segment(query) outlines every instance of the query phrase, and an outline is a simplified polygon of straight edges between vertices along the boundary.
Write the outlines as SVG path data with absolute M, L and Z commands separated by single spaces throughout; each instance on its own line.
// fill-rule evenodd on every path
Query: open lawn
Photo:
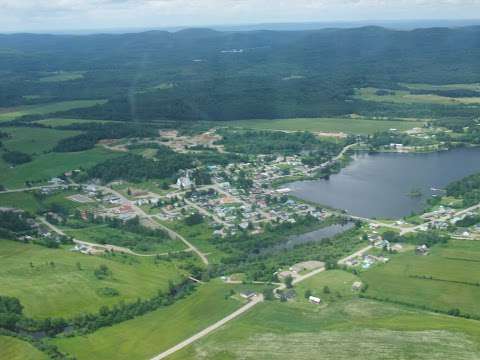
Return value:
M 0 239 L 0 294 L 17 297 L 25 307 L 24 314 L 37 318 L 52 317 L 70 317 L 87 312 L 96 312 L 103 305 L 113 305 L 122 300 L 129 302 L 155 295 L 159 289 L 167 289 L 169 280 L 180 281 L 180 272 L 172 262 L 160 262 L 156 265 L 153 258 L 136 258 L 119 255 L 106 257 L 85 255 L 71 252 L 69 248 L 63 249 L 49 249 L 45 247 Z M 94 274 L 94 270 L 104 263 L 111 271 L 111 276 L 101 280 L 97 279 Z M 102 294 L 101 290 L 107 287 L 113 288 L 119 291 L 119 296 L 108 297 Z
M 56 102 L 36 105 L 31 105 L 21 106 L 16 108 L 10 109 L 4 109 L 0 108 L 0 121 L 6 121 L 10 120 L 26 115 L 31 115 L 35 114 L 42 115 L 79 108 L 83 108 L 90 107 L 94 106 L 98 104 L 104 104 L 107 100 L 75 100 L 71 101 Z
M 71 211 L 83 205 L 65 198 L 68 196 L 78 193 L 77 191 L 67 191 L 58 191 L 42 199 L 41 200 L 35 197 L 33 191 L 26 192 L 4 193 L 0 193 L 0 205 L 2 206 L 18 208 L 29 212 L 33 214 L 42 209 L 54 203 L 58 204 Z
M 0 359 L 9 360 L 47 360 L 48 356 L 43 353 L 27 342 L 13 337 L 4 336 L 0 336 Z
M 18 127 L 20 128 L 5 128 L 1 130 L 10 134 L 10 138 L 1 140 L 7 150 L 14 151 L 18 151 L 31 154 L 39 154 L 46 151 L 50 151 L 61 139 L 67 138 L 81 133 L 77 131 L 65 131 L 41 128 Z
M 393 128 L 400 130 L 408 130 L 417 127 L 422 127 L 423 121 L 405 120 L 378 120 L 362 118 L 296 118 L 294 119 L 260 120 L 246 120 L 230 122 L 224 125 L 256 129 L 273 130 L 296 131 L 327 132 L 342 132 L 348 134 L 371 134 L 378 131 L 386 131 Z
M 123 246 L 140 253 L 162 253 L 185 250 L 184 244 L 179 240 L 170 239 L 167 235 L 163 237 L 162 243 L 153 237 L 138 234 L 113 228 L 106 225 L 94 225 L 85 228 L 77 229 L 63 229 L 67 234 L 79 240 L 95 243 Z
M 388 95 L 377 95 L 376 93 L 378 89 L 374 88 L 362 88 L 357 91 L 356 97 L 363 100 L 370 101 L 390 103 L 409 104 L 429 104 L 452 105 L 469 105 L 480 104 L 480 97 L 469 97 L 457 98 L 447 97 L 431 94 L 412 94 L 408 91 L 396 90 L 392 90 L 393 93 Z
M 78 360 L 101 359 L 130 360 L 144 360 L 166 350 L 226 316 L 242 305 L 237 296 L 229 297 L 229 290 L 237 286 L 227 285 L 216 280 L 200 286 L 194 293 L 172 305 L 123 323 L 102 329 L 90 335 L 70 338 L 58 339 L 51 341 L 63 351 L 75 356 Z
M 464 319 L 429 313 L 400 306 L 372 301 L 349 296 L 340 298 L 325 305 L 314 305 L 300 299 L 285 303 L 267 301 L 259 305 L 240 318 L 227 324 L 220 330 L 200 340 L 170 357 L 171 360 L 190 359 L 212 359 L 216 360 L 233 359 L 278 359 L 293 360 L 330 359 L 343 360 L 362 359 L 478 359 L 480 348 L 480 325 L 478 321 Z M 314 286 L 322 286 L 331 282 L 334 277 L 342 281 L 346 275 L 325 272 L 312 280 Z M 336 287 L 332 281 L 333 292 L 337 291 Z
M 362 273 L 360 277 L 369 286 L 366 295 L 392 301 L 398 301 L 432 309 L 447 311 L 457 308 L 463 313 L 480 316 L 480 308 L 478 300 L 480 296 L 480 287 L 478 283 L 480 276 L 480 243 L 472 241 L 451 240 L 448 245 L 435 246 L 429 255 L 423 256 L 416 255 L 412 252 L 407 252 L 393 257 L 390 262 L 384 265 L 380 265 Z
M 2 160 L 0 160 L 0 183 L 6 187 L 11 189 L 24 187 L 26 181 L 32 181 L 44 183 L 51 178 L 62 174 L 67 171 L 80 168 L 88 168 L 109 158 L 122 155 L 97 146 L 96 148 L 86 151 L 71 153 L 51 153 L 39 155 L 31 162 L 12 168 Z

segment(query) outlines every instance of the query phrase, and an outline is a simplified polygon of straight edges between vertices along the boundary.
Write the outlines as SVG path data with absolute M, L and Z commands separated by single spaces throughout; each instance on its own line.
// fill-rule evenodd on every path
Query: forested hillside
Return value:
M 422 29 L 410 31 L 396 31 L 374 26 L 354 29 L 328 29 L 312 31 L 275 31 L 221 32 L 205 29 L 191 29 L 173 33 L 161 31 L 116 35 L 40 35 L 26 34 L 0 35 L 0 67 L 2 75 L 0 86 L 0 108 L 67 100 L 90 99 L 108 99 L 107 103 L 88 108 L 70 110 L 63 114 L 77 117 L 120 120 L 233 120 L 238 119 L 331 116 L 359 113 L 366 115 L 386 115 L 385 106 L 354 97 L 355 89 L 370 87 L 402 90 L 401 83 L 455 84 L 480 82 L 480 27 Z M 448 106 L 437 104 L 417 109 L 417 116 L 469 116 L 479 110 L 463 104 Z M 410 105 L 399 104 L 387 110 L 389 115 L 410 116 Z

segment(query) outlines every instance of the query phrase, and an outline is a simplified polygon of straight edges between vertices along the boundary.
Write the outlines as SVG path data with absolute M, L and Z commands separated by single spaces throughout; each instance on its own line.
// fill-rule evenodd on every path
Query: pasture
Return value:
M 35 183 L 43 184 L 51 178 L 62 174 L 65 172 L 80 168 L 86 169 L 93 166 L 98 163 L 121 154 L 110 151 L 100 147 L 97 147 L 90 150 L 72 153 L 54 153 L 42 154 L 34 158 L 32 162 L 13 167 L 0 160 L 0 184 L 10 189 L 24 187 L 26 181 L 37 182 Z
M 390 262 L 384 265 L 380 265 L 362 273 L 360 277 L 369 286 L 366 295 L 390 301 L 397 301 L 431 309 L 446 311 L 458 308 L 461 313 L 480 316 L 480 308 L 478 302 L 480 295 L 480 288 L 478 284 L 480 276 L 480 243 L 472 241 L 451 240 L 448 244 L 434 247 L 429 255 L 425 256 L 416 255 L 412 252 L 407 252 L 393 257 Z
M 44 128 L 16 127 L 18 128 L 5 128 L 1 130 L 11 135 L 10 137 L 2 140 L 5 148 L 11 151 L 18 151 L 30 154 L 38 154 L 49 151 L 62 139 L 77 135 L 81 132 L 77 131 L 67 131 Z
M 87 312 L 96 312 L 103 305 L 113 305 L 122 300 L 128 302 L 134 301 L 138 298 L 144 298 L 154 296 L 160 289 L 167 290 L 169 280 L 178 281 L 181 273 L 174 262 L 159 262 L 155 264 L 153 258 L 128 257 L 124 255 L 90 256 L 70 251 L 71 246 L 59 249 L 53 249 L 31 244 L 27 244 L 6 240 L 0 240 L 0 294 L 17 297 L 25 308 L 23 313 L 34 318 L 57 317 L 70 317 Z M 111 275 L 102 280 L 95 277 L 94 270 L 103 264 L 111 270 Z M 104 295 L 101 290 L 108 287 L 118 290 L 119 295 L 111 297 Z
M 238 319 L 227 324 L 220 330 L 200 340 L 170 357 L 173 360 L 194 359 L 272 359 L 290 360 L 331 359 L 348 360 L 353 359 L 431 359 L 435 358 L 476 359 L 480 348 L 480 327 L 478 321 L 451 317 L 422 311 L 401 306 L 341 295 L 327 304 L 313 305 L 300 298 L 286 303 L 265 301 Z M 343 282 L 346 278 L 348 283 L 354 278 L 347 278 L 354 275 L 328 271 L 315 276 L 308 287 L 322 287 L 326 284 L 331 284 L 332 295 L 345 289 Z M 304 284 L 297 288 L 298 297 L 303 297 L 300 291 Z
M 381 131 L 386 131 L 393 128 L 403 131 L 422 126 L 424 122 L 413 120 L 379 120 L 357 117 L 359 118 L 301 118 L 287 119 L 265 120 L 248 120 L 234 121 L 226 123 L 224 125 L 260 130 L 306 131 L 315 132 L 331 132 L 335 133 L 340 132 L 347 134 L 370 134 Z
M 11 360 L 47 360 L 48 356 L 44 354 L 33 346 L 27 342 L 13 337 L 3 336 L 0 335 L 0 359 Z
M 8 121 L 26 115 L 44 115 L 58 112 L 65 111 L 77 108 L 84 108 L 102 104 L 106 103 L 106 100 L 75 100 L 71 101 L 67 101 L 57 102 L 35 105 L 28 105 L 5 109 L 0 108 L 0 121 Z
M 164 351 L 219 320 L 241 306 L 242 302 L 235 296 L 228 296 L 230 289 L 238 288 L 238 286 L 228 285 L 216 280 L 199 286 L 194 293 L 170 306 L 162 308 L 137 318 L 106 328 L 101 329 L 92 334 L 70 338 L 55 339 L 51 342 L 58 346 L 60 350 L 75 356 L 78 360 L 99 359 L 134 360 L 144 360 Z

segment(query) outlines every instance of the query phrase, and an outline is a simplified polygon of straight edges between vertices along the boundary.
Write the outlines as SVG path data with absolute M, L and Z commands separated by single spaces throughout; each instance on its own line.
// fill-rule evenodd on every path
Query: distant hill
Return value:
M 352 98 L 354 88 L 370 86 L 394 89 L 402 82 L 422 82 L 435 84 L 480 82 L 480 26 L 457 28 L 432 28 L 401 31 L 372 26 L 358 28 L 293 31 L 278 31 L 262 30 L 245 32 L 204 29 L 187 29 L 176 32 L 158 31 L 121 34 L 65 35 L 14 34 L 0 36 L 0 67 L 2 75 L 0 86 L 0 108 L 49 101 L 80 99 L 105 98 L 110 100 L 107 104 L 88 109 L 72 110 L 74 115 L 92 118 L 123 120 L 141 119 L 220 120 L 251 118 L 262 118 L 339 115 L 372 110 L 372 105 Z M 43 77 L 59 73 L 82 73 L 73 77 L 65 77 L 66 81 L 39 81 Z

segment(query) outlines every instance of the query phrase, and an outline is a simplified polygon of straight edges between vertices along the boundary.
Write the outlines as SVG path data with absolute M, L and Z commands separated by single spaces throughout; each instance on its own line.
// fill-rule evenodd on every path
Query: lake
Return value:
M 292 190 L 291 194 L 299 198 L 334 208 L 346 210 L 350 214 L 363 217 L 392 218 L 399 218 L 424 209 L 427 199 L 433 195 L 438 195 L 443 193 L 432 189 L 441 189 L 451 182 L 480 171 L 480 148 L 464 148 L 436 153 L 414 154 L 383 153 L 375 154 L 360 153 L 355 155 L 353 161 L 339 173 L 331 176 L 329 180 L 302 181 L 286 184 Z M 411 194 L 414 189 L 422 193 L 422 197 L 412 197 Z

